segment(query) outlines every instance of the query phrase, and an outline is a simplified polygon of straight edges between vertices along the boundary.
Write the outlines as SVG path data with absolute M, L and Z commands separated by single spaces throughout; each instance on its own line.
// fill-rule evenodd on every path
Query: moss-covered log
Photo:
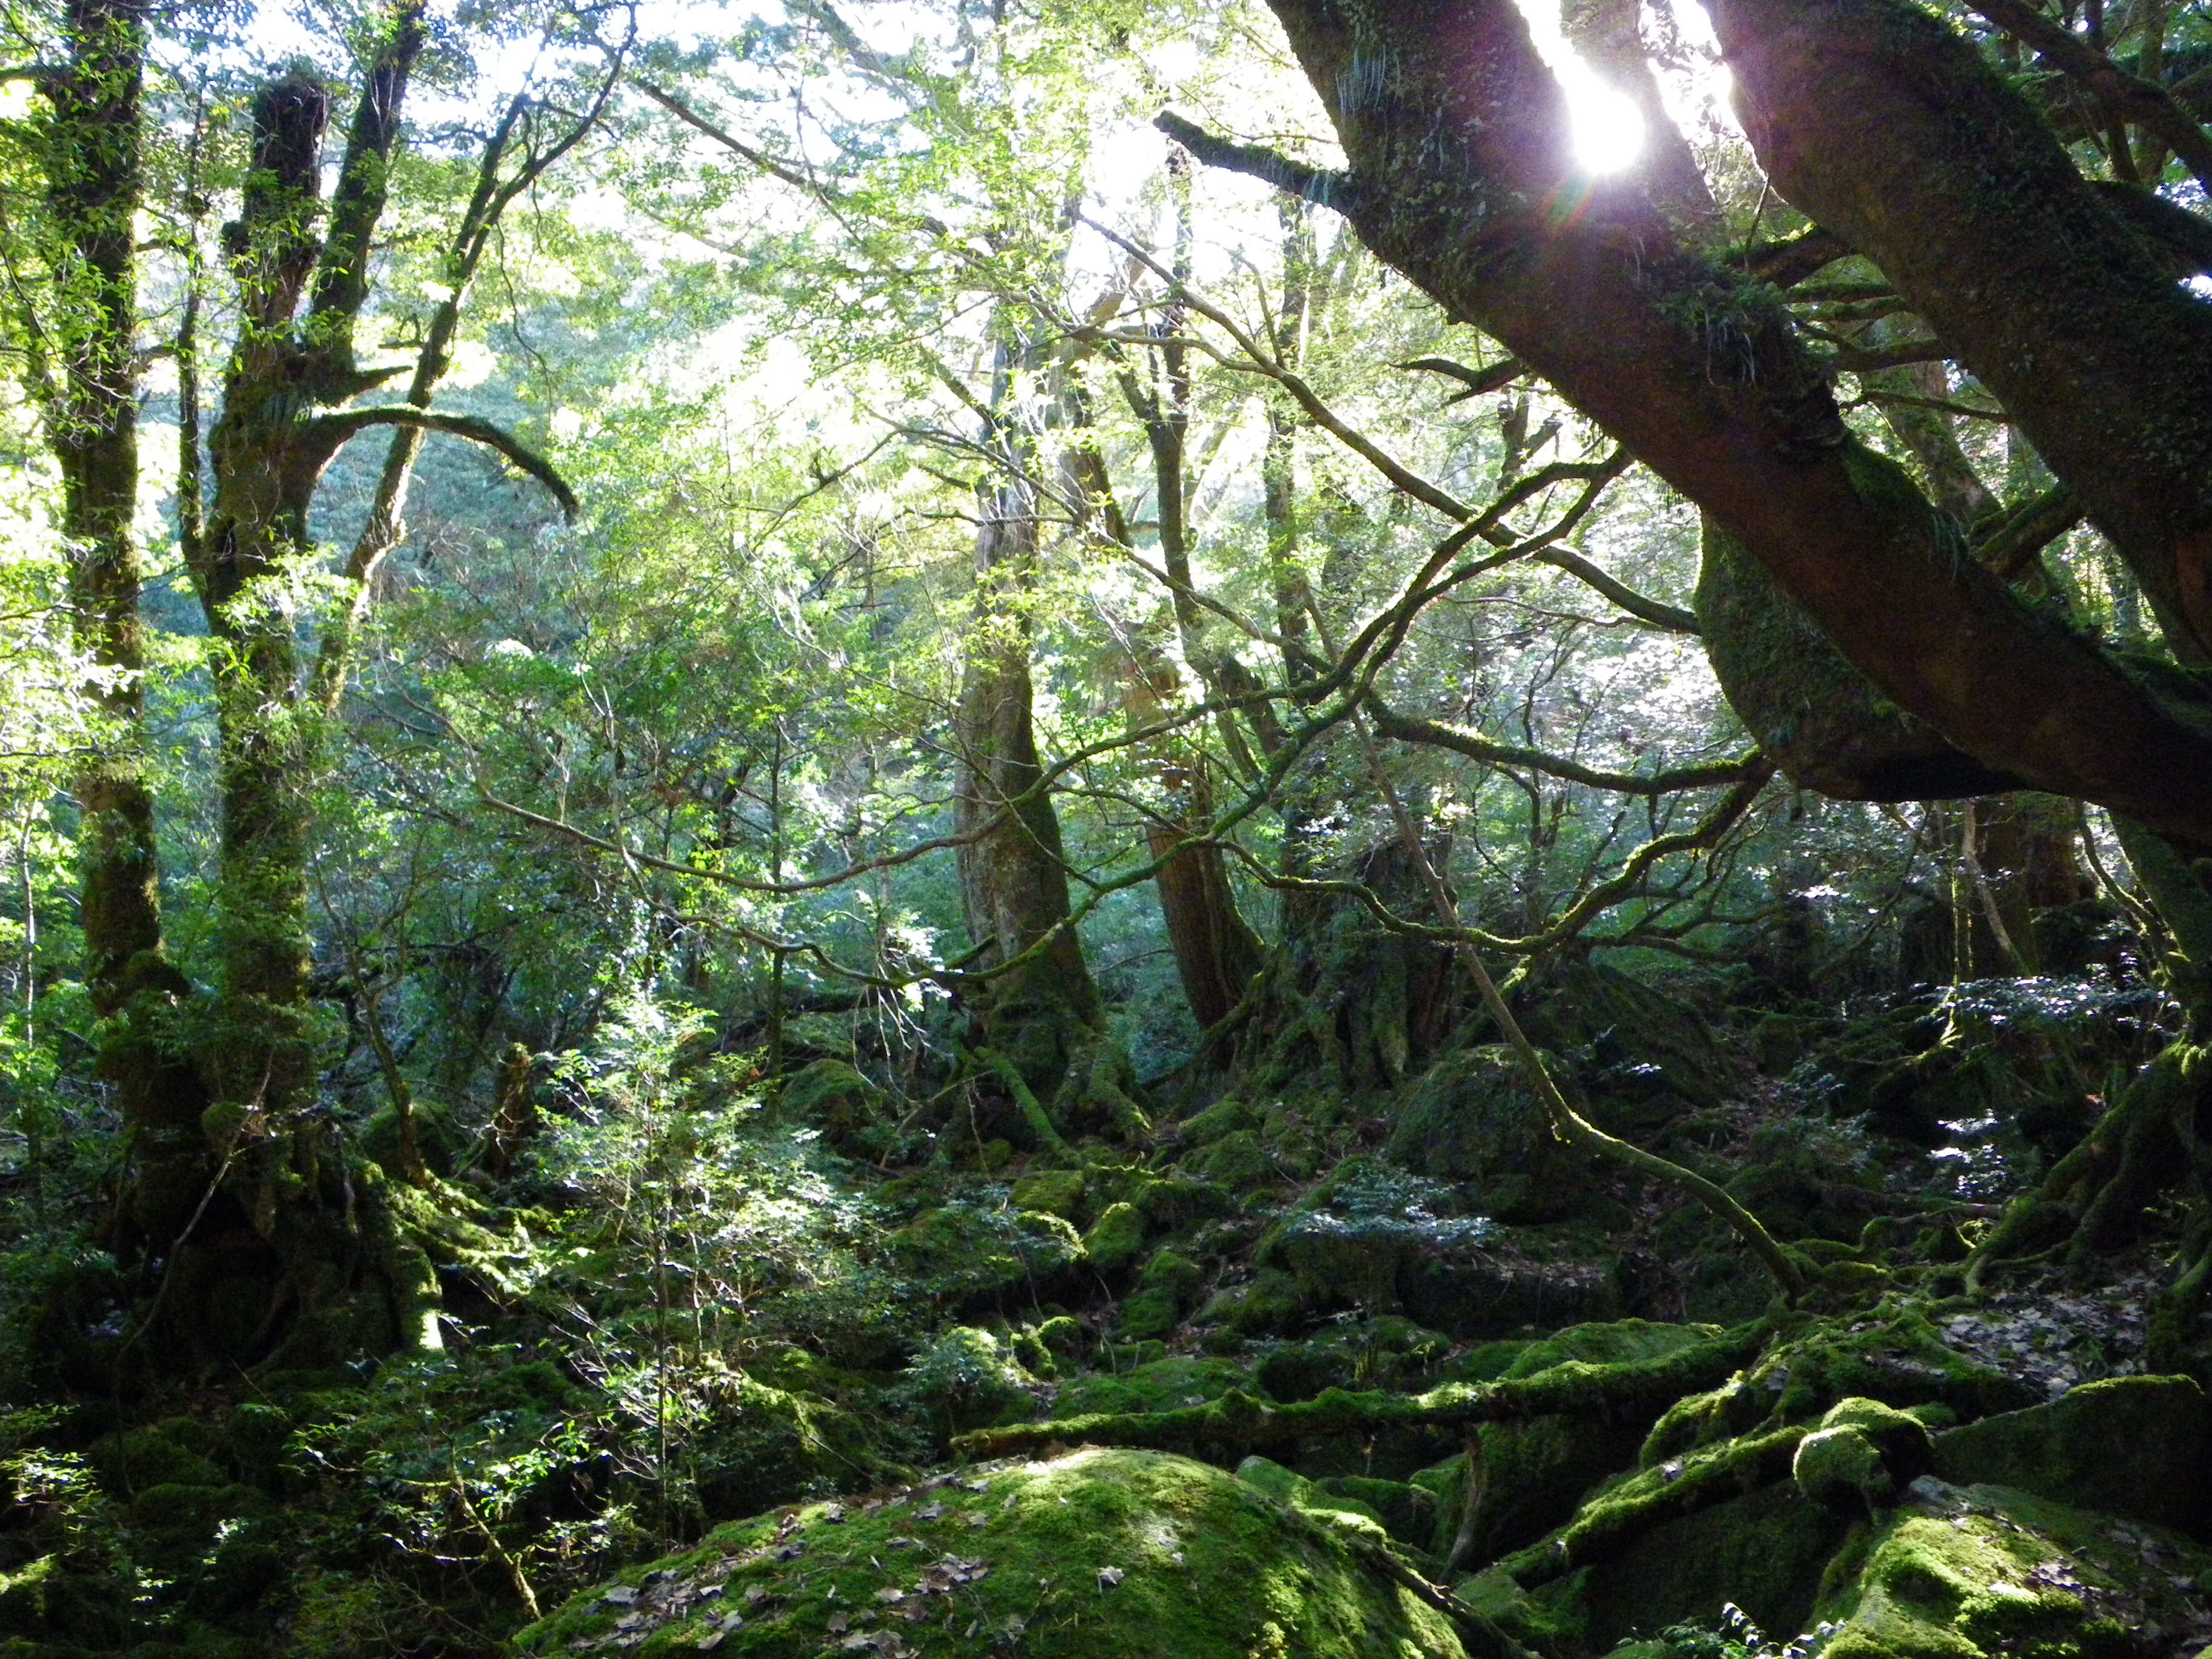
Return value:
M 990 1457 L 1054 1443 L 1095 1443 L 1158 1449 L 1197 1446 L 1218 1450 L 1393 1429 L 1462 1430 L 1468 1425 L 1551 1415 L 1663 1408 L 1685 1395 L 1711 1389 L 1754 1358 L 1772 1328 L 1761 1320 L 1655 1360 L 1613 1365 L 1568 1361 L 1531 1376 L 1481 1384 L 1449 1384 L 1420 1395 L 1329 1389 L 1311 1401 L 1282 1405 L 1240 1389 L 1203 1405 L 1153 1413 L 1098 1413 L 975 1431 L 954 1440 L 955 1450 L 971 1458 Z
M 1665 1522 L 1705 1509 L 1790 1476 L 1799 1445 L 1811 1431 L 1811 1425 L 1800 1425 L 1735 1440 L 1641 1472 L 1620 1486 L 1585 1504 L 1571 1523 L 1541 1542 L 1500 1560 L 1497 1568 L 1524 1586 L 1541 1584 L 1617 1553 L 1637 1538 Z

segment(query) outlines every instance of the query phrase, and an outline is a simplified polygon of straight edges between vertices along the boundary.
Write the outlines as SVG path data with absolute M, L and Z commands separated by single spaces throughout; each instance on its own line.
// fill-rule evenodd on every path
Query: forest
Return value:
M 2212 1651 L 2212 5 L 2192 0 L 0 0 L 0 1654 L 26 1659 L 719 1655 L 968 1659 L 2196 1659 Z

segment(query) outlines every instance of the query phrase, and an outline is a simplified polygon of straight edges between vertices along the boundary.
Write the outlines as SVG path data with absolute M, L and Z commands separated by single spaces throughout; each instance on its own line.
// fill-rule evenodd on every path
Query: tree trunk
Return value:
M 137 414 L 137 263 L 133 219 L 141 193 L 143 61 L 147 33 L 141 0 L 72 0 L 64 20 L 70 56 L 52 79 L 48 202 L 55 222 L 56 307 L 68 314 L 57 381 L 46 391 L 49 436 L 62 483 L 62 520 L 77 645 L 104 676 L 97 691 L 106 730 L 76 775 L 86 984 L 94 1011 L 107 1024 L 97 1065 L 116 1091 L 139 1170 L 162 1170 L 165 1178 L 134 1180 L 124 1220 L 128 1230 L 165 1248 L 186 1224 L 211 1170 L 198 1122 L 204 1100 L 193 1074 L 158 1026 L 188 988 L 163 955 L 157 849 L 143 719 L 143 631 L 139 608 L 142 573 L 132 525 L 139 481 Z
M 1304 188 L 1345 212 L 1366 242 L 1466 320 L 1494 336 L 1713 518 L 1773 575 L 1863 674 L 1991 773 L 2110 805 L 2197 845 L 2212 845 L 2212 739 L 2081 637 L 2028 607 L 1960 551 L 1954 526 L 1893 469 L 1875 466 L 1844 432 L 1825 378 L 1770 296 L 1686 249 L 1634 176 L 1593 182 L 1572 165 L 1562 97 L 1510 0 L 1418 0 L 1383 8 L 1332 0 L 1271 0 L 1344 143 L 1348 176 L 1308 175 Z M 2212 313 L 2157 267 L 2034 119 L 1948 31 L 1901 0 L 1731 0 L 1715 14 L 1763 161 L 1794 200 L 1869 258 L 2031 431 L 2040 451 L 2124 550 L 2185 646 L 2198 626 L 2212 492 Z M 1250 156 L 1224 144 L 1200 155 L 1252 169 Z
M 959 771 L 955 815 L 960 881 L 969 929 L 985 969 L 1017 963 L 989 980 L 982 1005 L 986 1042 L 1010 1060 L 1038 1097 L 1050 1098 L 1103 1019 L 1103 1009 L 1070 919 L 1066 867 L 1056 811 L 1046 788 L 1033 726 L 1030 624 L 1024 608 L 1038 548 L 1036 507 L 1018 455 L 1007 472 L 979 492 L 976 606 L 954 722 Z M 1012 353 L 1002 354 L 1000 380 L 1011 379 Z

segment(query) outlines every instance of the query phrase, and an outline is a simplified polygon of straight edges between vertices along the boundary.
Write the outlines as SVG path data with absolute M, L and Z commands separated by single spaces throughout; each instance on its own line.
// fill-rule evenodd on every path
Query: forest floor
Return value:
M 708 1043 L 677 1056 L 653 1109 L 550 1110 L 538 1150 L 493 1182 L 456 1136 L 439 1190 L 488 1218 L 501 1250 L 447 1268 L 444 1348 L 401 1361 L 116 1380 L 130 1310 L 84 1303 L 77 1264 L 68 1339 L 20 1360 L 0 1429 L 0 1651 L 46 1656 L 600 1653 L 1289 1656 L 1759 1656 L 2199 1655 L 2212 1643 L 2212 1428 L 2203 1395 L 2212 1334 L 2195 1328 L 2152 1376 L 2148 1311 L 2172 1279 L 2189 1205 L 2164 1200 L 2087 1254 L 1984 1267 L 1971 1255 L 2003 1208 L 2090 1127 L 2081 1079 L 2121 1082 L 2161 1039 L 2144 1001 L 2020 981 L 1972 997 L 1897 997 L 1841 1013 L 1732 1011 L 1585 969 L 1530 1022 L 1602 1126 L 1721 1181 L 1784 1242 L 1811 1286 L 1792 1303 L 1721 1224 L 1674 1190 L 1592 1166 L 1557 1140 L 1503 1048 L 1449 1044 L 1398 1080 L 1347 1086 L 1326 1056 L 1261 1086 L 1231 1075 L 1156 1079 L 1150 1139 L 1024 1148 L 1010 1104 L 973 1090 L 953 1109 L 890 1095 L 845 1056 L 814 1060 L 763 1106 Z

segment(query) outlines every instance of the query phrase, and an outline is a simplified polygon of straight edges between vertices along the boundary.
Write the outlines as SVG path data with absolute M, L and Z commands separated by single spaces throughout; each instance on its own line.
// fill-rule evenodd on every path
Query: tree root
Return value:
M 1404 1429 L 1462 1431 L 1476 1423 L 1665 1407 L 1684 1395 L 1714 1388 L 1757 1355 L 1771 1334 L 1771 1325 L 1760 1320 L 1655 1360 L 1613 1364 L 1568 1361 L 1528 1376 L 1477 1385 L 1448 1384 L 1420 1395 L 1329 1389 L 1310 1401 L 1279 1405 L 1239 1389 L 1205 1405 L 1152 1413 L 1103 1413 L 981 1429 L 955 1437 L 952 1448 L 963 1458 L 982 1460 L 1059 1443 L 1091 1443 L 1158 1449 L 1202 1446 L 1216 1449 L 1247 1449 L 1290 1440 Z
M 1966 1269 L 1967 1291 L 1977 1291 L 1988 1270 L 2000 1263 L 2018 1261 L 2063 1244 L 2068 1266 L 2079 1272 L 2095 1252 L 2120 1242 L 2150 1200 L 2177 1177 L 2207 1173 L 2196 1123 L 2212 1091 L 2212 1050 L 2184 1040 L 2166 1048 L 2134 1079 L 2081 1143 L 2053 1165 L 2036 1188 L 2017 1199 L 1974 1252 Z
M 1536 1545 L 1500 1559 L 1496 1567 L 1525 1588 L 1551 1582 L 1580 1567 L 1619 1554 L 1637 1538 L 1662 1523 L 1716 1505 L 1790 1476 L 1797 1447 L 1813 1427 L 1801 1425 L 1725 1443 L 1639 1473 L 1621 1486 L 1584 1505 L 1569 1524 Z

